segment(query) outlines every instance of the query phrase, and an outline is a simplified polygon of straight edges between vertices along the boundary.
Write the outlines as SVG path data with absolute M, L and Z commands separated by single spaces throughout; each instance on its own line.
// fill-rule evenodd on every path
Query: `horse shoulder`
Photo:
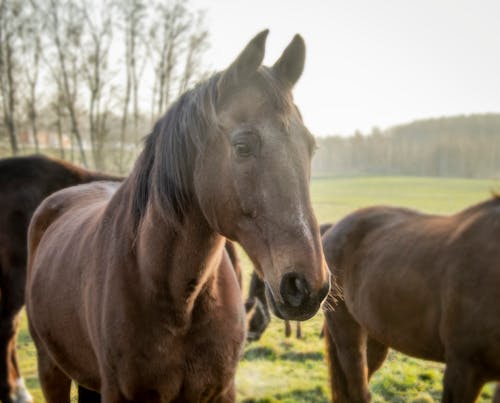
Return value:
M 113 183 L 98 182 L 70 187 L 58 191 L 52 194 L 42 201 L 32 216 L 28 231 L 28 254 L 31 259 L 34 256 L 37 248 L 43 236 L 56 221 L 69 211 L 81 207 L 91 211 L 92 202 L 97 206 L 102 204 L 98 202 L 106 201 L 112 196 L 118 185 Z M 64 223 L 65 226 L 70 226 L 75 219 L 73 216 L 72 219 Z
M 324 254 L 333 276 L 335 276 L 337 283 L 342 286 L 346 276 L 350 270 L 356 266 L 355 261 L 360 257 L 361 247 L 365 238 L 372 232 L 392 221 L 392 217 L 399 214 L 400 210 L 382 206 L 371 207 L 360 209 L 350 214 L 337 223 L 325 233 L 322 239 Z

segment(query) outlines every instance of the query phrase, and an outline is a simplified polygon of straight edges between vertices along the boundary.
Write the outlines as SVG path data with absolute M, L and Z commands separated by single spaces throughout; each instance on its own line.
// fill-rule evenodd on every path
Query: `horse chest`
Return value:
M 120 372 L 119 378 L 120 388 L 125 396 L 132 401 L 140 400 L 147 394 L 154 393 L 158 398 L 157 402 L 170 401 L 201 401 L 208 396 L 216 395 L 229 387 L 232 383 L 243 344 L 244 334 L 235 334 L 231 332 L 227 335 L 221 335 L 212 329 L 212 335 L 189 333 L 183 336 L 168 337 L 152 342 L 145 348 L 133 352 L 129 351 L 126 357 L 122 357 L 119 364 Z

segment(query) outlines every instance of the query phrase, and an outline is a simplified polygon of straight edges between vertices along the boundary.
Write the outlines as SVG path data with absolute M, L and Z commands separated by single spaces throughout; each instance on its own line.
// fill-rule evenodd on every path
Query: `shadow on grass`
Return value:
M 321 352 L 312 351 L 308 352 L 302 352 L 288 351 L 281 354 L 278 354 L 273 348 L 265 346 L 258 346 L 246 350 L 244 354 L 243 359 L 249 361 L 259 360 L 263 360 L 276 361 L 277 359 L 289 361 L 299 362 L 303 362 L 307 360 L 320 361 L 324 361 L 324 354 Z
M 264 360 L 275 361 L 277 357 L 276 351 L 270 347 L 262 346 L 257 346 L 259 347 L 254 347 L 246 350 L 244 354 L 243 359 L 248 361 L 261 360 L 266 359 Z
M 279 393 L 269 398 L 251 399 L 253 398 L 246 399 L 241 402 L 243 403 L 274 403 L 278 402 L 283 403 L 304 402 L 313 403 L 328 403 L 329 401 L 328 397 L 324 390 L 320 387 L 310 389 L 302 390 L 295 389 L 286 393 Z
M 302 362 L 306 360 L 323 361 L 324 359 L 324 355 L 323 353 L 318 351 L 304 352 L 300 352 L 288 351 L 280 356 L 281 360 L 286 360 L 293 361 Z

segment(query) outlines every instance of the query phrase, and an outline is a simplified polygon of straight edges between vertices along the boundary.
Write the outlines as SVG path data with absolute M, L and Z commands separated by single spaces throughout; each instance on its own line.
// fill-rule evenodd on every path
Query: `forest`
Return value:
M 382 130 L 374 127 L 370 133 L 357 132 L 348 137 L 337 136 L 319 137 L 316 142 L 318 147 L 313 163 L 314 174 L 355 175 L 399 175 L 453 177 L 498 177 L 500 173 L 500 114 L 489 114 L 476 114 L 420 120 Z

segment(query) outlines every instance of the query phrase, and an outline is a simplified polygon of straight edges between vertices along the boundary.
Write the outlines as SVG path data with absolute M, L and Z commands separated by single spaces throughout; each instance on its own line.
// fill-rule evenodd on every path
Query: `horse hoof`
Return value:
M 12 399 L 14 403 L 32 403 L 35 401 L 34 400 L 32 396 L 27 389 L 22 378 L 21 378 L 16 381 L 16 388 L 15 393 Z
M 16 403 L 32 403 L 35 401 L 34 400 L 31 394 L 25 389 L 24 390 L 16 391 L 16 393 L 13 399 L 13 402 Z

